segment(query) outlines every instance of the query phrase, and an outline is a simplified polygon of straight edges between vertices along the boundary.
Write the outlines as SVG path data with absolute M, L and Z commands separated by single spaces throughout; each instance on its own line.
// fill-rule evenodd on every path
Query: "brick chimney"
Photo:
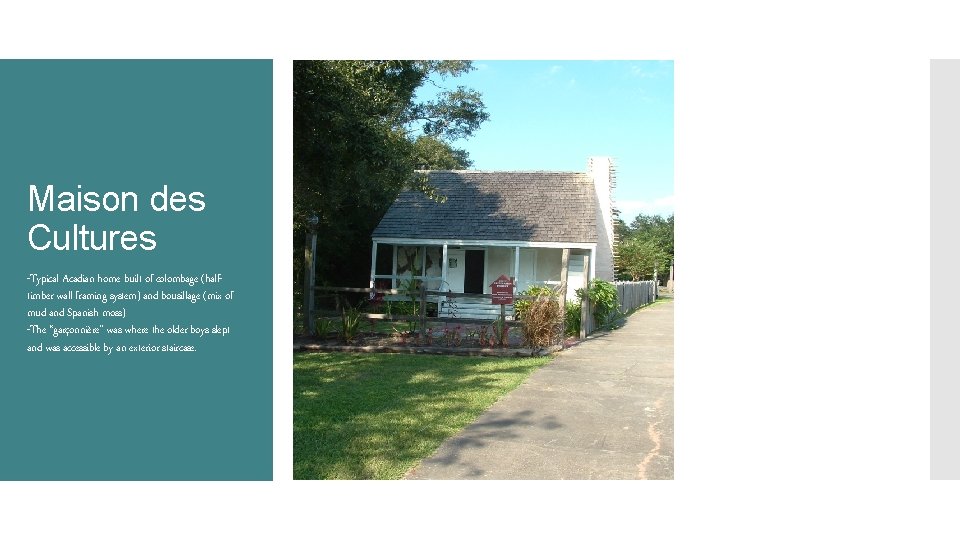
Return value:
M 615 167 L 611 157 L 591 157 L 588 161 L 588 173 L 593 179 L 598 205 L 596 220 L 597 224 L 598 240 L 596 255 L 596 277 L 608 281 L 614 281 L 614 256 L 615 244 L 613 191 L 616 185 L 615 174 Z

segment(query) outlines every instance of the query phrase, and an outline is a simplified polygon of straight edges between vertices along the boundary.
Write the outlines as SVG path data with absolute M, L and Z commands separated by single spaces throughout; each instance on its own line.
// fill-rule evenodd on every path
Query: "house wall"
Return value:
M 561 275 L 562 249 L 537 249 L 536 266 L 536 279 L 539 281 L 560 281 Z
M 536 260 L 539 250 L 531 248 L 521 248 L 520 253 L 520 263 L 519 274 L 517 284 L 517 292 L 522 292 L 537 282 L 537 278 L 535 274 L 536 266 Z
M 562 261 L 562 249 L 554 248 L 535 248 L 533 249 L 521 249 L 520 270 L 520 280 L 518 284 L 518 291 L 523 291 L 534 285 L 545 285 L 557 288 L 561 279 Z M 589 269 L 584 273 L 584 256 L 590 252 L 582 250 L 572 250 L 569 259 L 568 282 L 568 300 L 575 299 L 575 290 L 584 286 Z
M 585 258 L 588 254 L 580 251 L 575 251 L 571 253 L 569 260 L 568 281 L 568 287 L 567 300 L 571 301 L 576 299 L 576 290 L 585 286 L 589 275 L 589 269 L 585 265 Z
M 448 250 L 448 268 L 447 279 L 449 290 L 456 292 L 462 293 L 464 289 L 465 269 L 465 250 L 453 248 Z
M 502 274 L 509 277 L 514 275 L 514 268 L 515 254 L 513 248 L 502 248 L 492 247 L 486 249 L 486 266 L 484 289 L 485 294 L 492 294 L 490 284 Z
M 522 291 L 534 285 L 540 285 L 544 282 L 559 282 L 561 277 L 561 269 L 562 249 L 548 248 L 520 248 L 519 273 L 517 281 L 517 292 Z M 492 247 L 487 249 L 486 268 L 486 294 L 491 292 L 489 285 L 502 274 L 509 277 L 514 275 L 515 269 L 515 248 L 500 248 Z

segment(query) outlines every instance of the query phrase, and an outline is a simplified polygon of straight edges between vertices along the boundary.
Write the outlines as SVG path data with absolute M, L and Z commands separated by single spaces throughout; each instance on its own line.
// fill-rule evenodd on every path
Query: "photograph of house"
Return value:
M 300 480 L 347 479 L 673 479 L 673 61 L 305 60 L 294 62 L 293 258 L 294 310 L 293 399 L 293 478 Z

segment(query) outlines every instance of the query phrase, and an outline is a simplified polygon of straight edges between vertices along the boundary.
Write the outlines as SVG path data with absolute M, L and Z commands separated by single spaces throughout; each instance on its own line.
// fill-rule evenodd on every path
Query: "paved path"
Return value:
M 444 442 L 435 453 L 406 475 L 411 479 L 673 479 L 673 328 L 674 302 L 670 300 L 642 309 L 630 317 L 623 328 L 596 337 L 563 353 L 533 374 L 525 383 L 499 401 L 463 431 Z

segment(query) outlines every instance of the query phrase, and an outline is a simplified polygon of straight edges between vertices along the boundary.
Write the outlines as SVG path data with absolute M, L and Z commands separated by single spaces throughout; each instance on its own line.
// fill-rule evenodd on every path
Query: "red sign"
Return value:
M 492 298 L 492 305 L 513 304 L 514 300 L 513 291 L 513 280 L 504 275 L 502 275 L 491 284 Z

